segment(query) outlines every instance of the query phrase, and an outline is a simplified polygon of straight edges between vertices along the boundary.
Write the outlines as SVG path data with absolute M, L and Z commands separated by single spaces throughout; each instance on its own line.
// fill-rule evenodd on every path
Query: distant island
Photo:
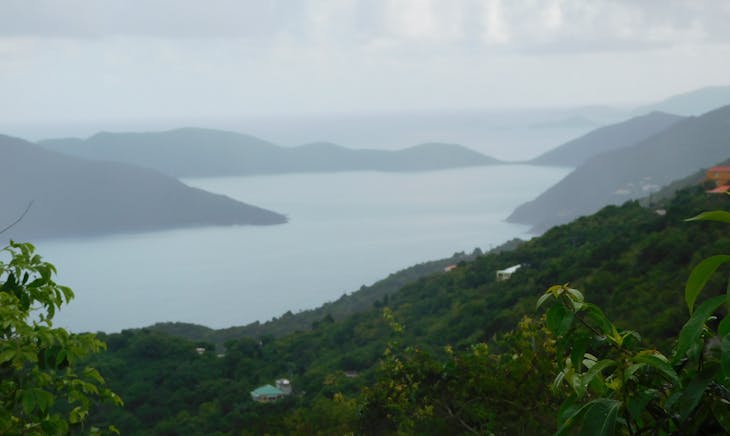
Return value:
M 312 143 L 296 147 L 283 147 L 255 137 L 235 132 L 197 128 L 181 128 L 167 131 L 140 133 L 114 133 L 102 132 L 85 139 L 74 138 L 42 140 L 38 144 L 51 150 L 89 159 L 122 162 L 152 168 L 174 177 L 204 177 L 319 172 L 358 171 L 420 171 L 500 164 L 498 160 L 456 144 L 428 143 L 394 151 L 367 149 L 351 149 L 327 142 Z
M 3 239 L 19 239 L 86 236 L 124 232 L 134 232 L 195 226 L 220 225 L 268 225 L 285 223 L 288 219 L 280 214 L 185 185 L 177 180 L 153 170 L 120 163 L 91 161 L 50 151 L 22 139 L 0 135 L 0 197 L 4 200 L 0 211 L 0 229 L 10 225 L 21 216 L 32 201 L 32 206 L 18 223 L 1 235 Z

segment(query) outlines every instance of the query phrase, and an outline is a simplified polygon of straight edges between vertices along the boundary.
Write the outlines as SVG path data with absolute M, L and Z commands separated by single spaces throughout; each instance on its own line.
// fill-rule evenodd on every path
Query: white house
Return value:
M 509 279 L 513 273 L 519 269 L 522 265 L 521 264 L 517 264 L 512 266 L 505 269 L 496 271 L 496 280 L 499 281 L 504 281 Z

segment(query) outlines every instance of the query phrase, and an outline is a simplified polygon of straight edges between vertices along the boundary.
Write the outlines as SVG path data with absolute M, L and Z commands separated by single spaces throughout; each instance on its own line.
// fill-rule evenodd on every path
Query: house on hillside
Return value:
M 706 179 L 714 181 L 717 187 L 725 186 L 730 185 L 730 166 L 715 166 L 708 169 L 706 173 Z
M 268 403 L 280 400 L 284 398 L 292 393 L 292 389 L 290 381 L 287 379 L 278 379 L 276 382 L 276 386 L 269 384 L 261 386 L 250 392 L 251 396 L 253 400 L 262 403 Z
M 730 185 L 721 185 L 719 186 L 718 186 L 713 189 L 706 191 L 707 193 L 712 194 L 722 194 L 730 191 Z
M 505 269 L 496 271 L 496 280 L 499 281 L 504 281 L 510 279 L 513 273 L 517 271 L 522 265 L 521 264 L 517 264 Z

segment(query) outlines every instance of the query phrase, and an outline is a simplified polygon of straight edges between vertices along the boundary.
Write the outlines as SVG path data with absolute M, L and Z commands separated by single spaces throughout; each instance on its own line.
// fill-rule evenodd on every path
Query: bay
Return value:
M 503 222 L 516 206 L 531 199 L 565 176 L 569 169 L 514 165 L 508 165 L 414 173 L 347 172 L 330 174 L 301 174 L 270 176 L 187 179 L 182 182 L 289 215 L 289 224 L 260 227 L 252 226 L 206 227 L 92 238 L 37 241 L 39 253 L 59 268 L 58 282 L 73 287 L 77 297 L 57 315 L 56 324 L 77 331 L 115 331 L 166 321 L 184 321 L 219 328 L 267 320 L 290 310 L 294 312 L 315 307 L 387 276 L 391 273 L 419 262 L 446 257 L 458 251 L 486 250 L 515 237 L 526 237 L 527 227 Z

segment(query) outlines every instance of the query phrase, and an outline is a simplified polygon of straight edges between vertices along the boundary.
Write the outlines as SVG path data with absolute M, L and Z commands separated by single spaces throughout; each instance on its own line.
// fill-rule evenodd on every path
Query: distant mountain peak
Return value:
M 708 86 L 672 96 L 655 103 L 639 107 L 632 112 L 635 114 L 642 114 L 653 111 L 662 111 L 674 114 L 689 116 L 697 116 L 720 107 L 730 104 L 730 86 Z

